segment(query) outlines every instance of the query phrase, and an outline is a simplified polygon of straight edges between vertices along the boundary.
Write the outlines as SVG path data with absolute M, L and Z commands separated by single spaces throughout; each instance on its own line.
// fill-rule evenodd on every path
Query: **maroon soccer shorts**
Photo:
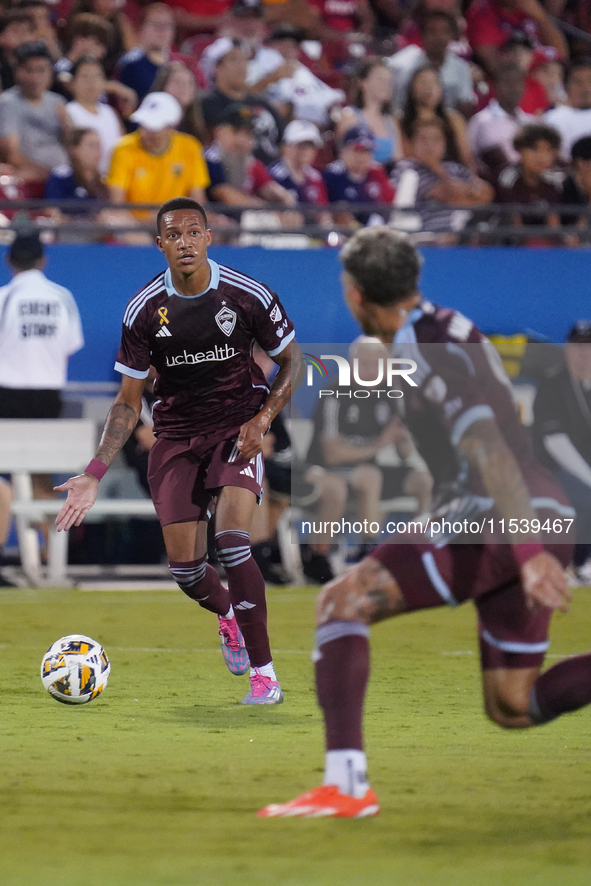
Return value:
M 173 440 L 159 437 L 149 453 L 148 478 L 151 495 L 161 525 L 207 520 L 210 515 L 210 506 L 213 498 L 222 487 L 231 486 L 249 489 L 261 500 L 264 466 L 262 453 L 249 460 L 244 459 L 235 446 L 236 438 L 223 441 L 203 452 L 203 437 L 193 438 L 189 440 Z
M 483 669 L 536 667 L 542 664 L 548 645 L 548 629 L 552 613 L 550 609 L 539 606 L 529 610 L 520 582 L 519 569 L 510 544 L 450 544 L 440 547 L 427 543 L 382 545 L 369 554 L 387 567 L 401 589 L 408 611 L 446 605 L 455 606 L 469 599 L 473 600 L 478 611 L 481 661 Z M 566 566 L 572 554 L 572 544 L 544 544 L 545 549 Z

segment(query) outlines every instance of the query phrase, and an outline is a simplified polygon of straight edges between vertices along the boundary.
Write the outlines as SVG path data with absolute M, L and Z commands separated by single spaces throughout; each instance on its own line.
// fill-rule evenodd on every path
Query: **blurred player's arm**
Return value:
M 544 447 L 561 468 L 576 476 L 579 480 L 591 488 L 591 466 L 583 457 L 576 448 L 566 433 L 560 432 L 546 435 L 543 438 Z
M 531 525 L 531 520 L 537 520 L 537 515 L 530 502 L 530 495 L 518 465 L 494 420 L 489 418 L 476 421 L 467 429 L 458 444 L 459 449 L 478 472 L 488 493 L 494 500 L 500 517 L 508 521 L 512 519 L 518 521 L 518 526 Z M 563 568 L 556 558 L 545 551 L 540 550 L 521 564 L 521 574 L 524 591 L 530 605 L 540 604 L 556 609 L 567 610 L 570 597 Z M 532 550 L 541 545 L 539 533 L 521 531 L 511 536 L 513 546 L 532 545 Z
M 115 399 L 107 417 L 99 445 L 94 458 L 108 467 L 121 449 L 135 428 L 140 416 L 142 405 L 142 395 L 144 388 L 144 378 L 138 379 L 123 375 L 119 392 Z M 67 499 L 56 519 L 58 531 L 70 529 L 73 525 L 78 526 L 94 503 L 97 495 L 99 480 L 91 474 L 84 473 L 70 479 L 60 486 L 55 487 L 56 491 L 67 491 Z
M 274 417 L 280 412 L 290 399 L 293 391 L 300 383 L 304 376 L 304 361 L 299 347 L 294 339 L 278 354 L 273 356 L 273 360 L 280 367 L 272 384 L 269 395 L 263 407 L 255 417 L 241 427 L 236 445 L 244 458 L 249 459 L 253 457 L 262 450 L 263 436 L 267 431 Z

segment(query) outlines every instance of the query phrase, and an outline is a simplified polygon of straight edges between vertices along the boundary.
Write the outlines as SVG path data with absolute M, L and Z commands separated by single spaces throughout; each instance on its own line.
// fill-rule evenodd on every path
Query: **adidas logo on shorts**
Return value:
M 248 464 L 245 468 L 240 471 L 240 474 L 243 475 L 247 476 L 253 479 L 254 479 L 254 475 L 252 470 L 250 466 Z
M 162 326 L 160 330 L 157 332 L 155 337 L 171 337 L 171 333 L 166 326 Z

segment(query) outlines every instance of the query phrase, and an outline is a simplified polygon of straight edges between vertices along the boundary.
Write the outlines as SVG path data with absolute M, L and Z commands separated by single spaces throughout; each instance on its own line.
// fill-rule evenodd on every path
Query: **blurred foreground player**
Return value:
M 448 486 L 446 519 L 485 517 L 487 535 L 430 539 L 428 529 L 412 543 L 382 544 L 351 571 L 326 585 L 319 596 L 316 662 L 317 693 L 326 724 L 327 751 L 324 784 L 286 804 L 267 806 L 259 816 L 356 817 L 375 815 L 379 810 L 378 799 L 368 783 L 362 739 L 362 711 L 369 671 L 369 625 L 400 613 L 473 599 L 478 611 L 485 711 L 491 720 L 507 728 L 524 728 L 546 722 L 591 702 L 591 653 L 561 661 L 540 676 L 553 609 L 567 610 L 570 599 L 564 568 L 570 559 L 573 512 L 556 482 L 534 458 L 510 396 L 510 387 L 495 350 L 466 317 L 423 300 L 417 288 L 421 261 L 414 247 L 392 229 L 377 227 L 357 232 L 342 250 L 343 280 L 346 301 L 365 332 L 393 344 L 394 351 L 416 360 L 415 387 L 407 387 L 403 400 L 405 421 L 434 478 L 436 497 Z M 502 519 L 517 521 L 518 533 L 504 536 L 497 527 Z M 560 525 L 547 534 L 541 524 L 547 517 Z M 494 533 L 487 531 L 491 519 Z
M 230 672 L 240 674 L 250 669 L 251 689 L 243 704 L 278 704 L 284 699 L 274 671 L 268 638 L 264 581 L 251 555 L 249 531 L 255 506 L 261 495 L 263 474 L 262 440 L 272 420 L 290 398 L 292 378 L 300 373 L 301 359 L 294 337 L 293 327 L 274 293 L 251 278 L 207 258 L 211 236 L 203 206 L 189 198 L 176 198 L 162 205 L 158 214 L 158 245 L 168 261 L 168 270 L 158 275 L 131 299 L 124 314 L 122 340 L 115 368 L 122 373 L 121 389 L 110 411 L 96 455 L 83 474 L 70 479 L 58 489 L 68 491 L 68 497 L 56 521 L 59 530 L 79 524 L 96 499 L 98 483 L 134 429 L 140 414 L 144 382 L 152 364 L 158 375 L 155 385 L 154 430 L 156 441 L 150 452 L 148 478 L 152 497 L 163 531 L 171 572 L 183 592 L 219 617 L 223 654 Z M 207 564 L 206 533 L 213 498 L 216 502 L 216 549 L 228 578 L 229 589 L 223 587 L 215 570 Z M 280 367 L 270 390 L 251 354 L 255 340 Z

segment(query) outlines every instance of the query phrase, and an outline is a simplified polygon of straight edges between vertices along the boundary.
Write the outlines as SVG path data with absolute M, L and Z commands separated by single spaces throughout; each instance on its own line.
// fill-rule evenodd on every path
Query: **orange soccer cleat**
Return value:
M 293 800 L 284 804 L 272 804 L 263 808 L 257 813 L 257 817 L 265 818 L 284 817 L 294 817 L 313 818 L 328 817 L 359 818 L 377 815 L 380 810 L 378 798 L 372 788 L 368 788 L 364 796 L 358 799 L 340 792 L 336 785 L 324 785 L 298 796 Z

